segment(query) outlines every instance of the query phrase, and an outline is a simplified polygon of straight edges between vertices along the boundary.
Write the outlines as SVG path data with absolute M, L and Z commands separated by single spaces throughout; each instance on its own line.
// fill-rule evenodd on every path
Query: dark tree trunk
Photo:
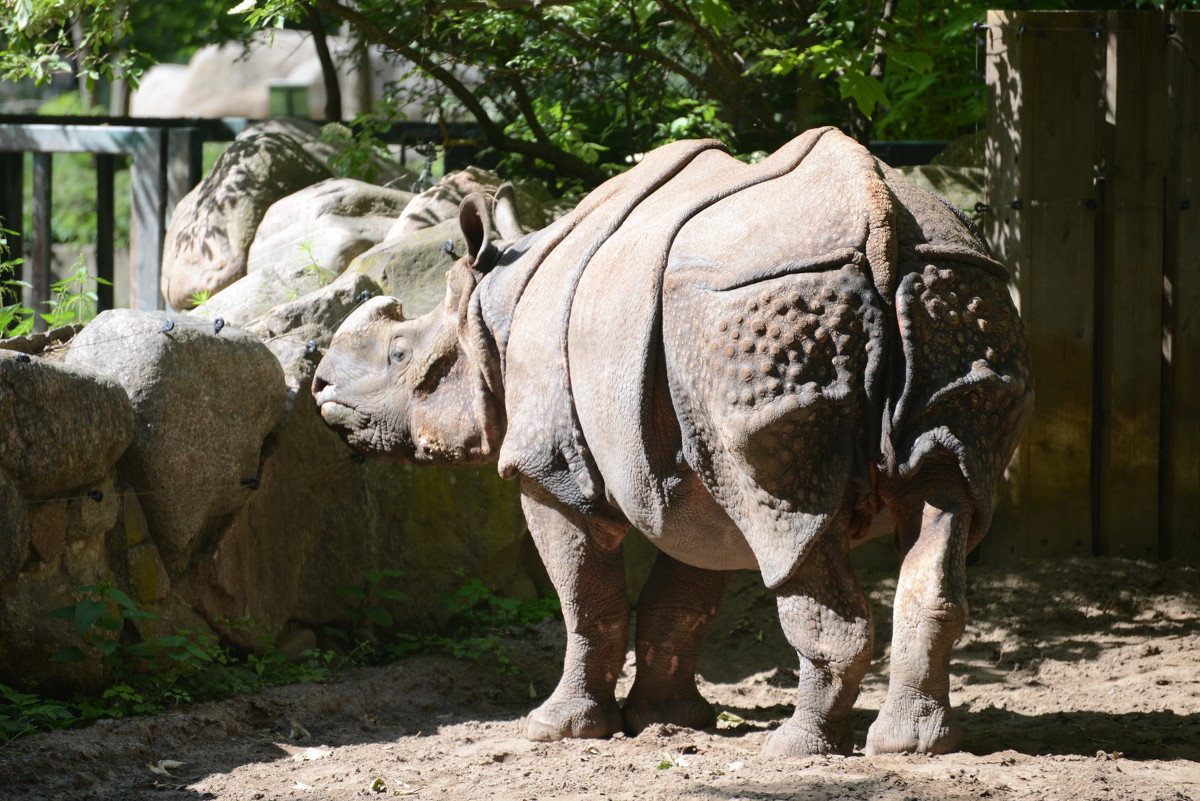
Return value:
M 343 116 L 342 109 L 341 95 L 336 68 L 329 50 L 325 29 L 320 17 L 320 13 L 315 6 L 308 6 L 308 13 L 310 28 L 313 35 L 314 43 L 322 69 L 323 81 L 326 93 L 325 118 L 327 122 L 340 122 Z
M 882 81 L 885 71 L 887 56 L 882 43 L 887 36 L 885 25 L 894 18 L 898 0 L 884 0 L 874 48 L 871 66 L 868 73 L 870 77 Z M 871 116 L 864 114 L 856 103 L 852 101 L 850 111 L 850 135 L 865 146 L 871 138 L 874 121 L 879 109 Z

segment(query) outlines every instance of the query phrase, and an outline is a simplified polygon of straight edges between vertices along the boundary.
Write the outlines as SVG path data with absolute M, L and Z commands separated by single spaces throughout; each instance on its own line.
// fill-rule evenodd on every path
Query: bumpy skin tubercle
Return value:
M 871 612 L 849 564 L 849 540 L 866 534 L 873 516 L 887 506 L 904 555 L 896 597 L 889 694 L 864 746 L 869 753 L 953 751 L 961 738 L 948 695 L 950 650 L 966 622 L 965 555 L 988 529 L 992 493 L 1032 412 L 1032 383 L 1021 325 L 1007 292 L 1005 272 L 960 213 L 909 183 L 833 128 L 807 132 L 757 165 L 744 165 L 711 141 L 681 142 L 651 152 L 637 167 L 598 188 L 571 213 L 540 232 L 500 245 L 491 241 L 488 204 L 479 196 L 463 203 L 462 222 L 469 254 L 450 270 L 446 303 L 420 320 L 406 321 L 387 300 L 375 301 L 340 329 L 312 385 L 327 421 L 360 450 L 418 462 L 497 465 L 502 475 L 519 479 L 529 527 L 562 602 L 568 641 L 562 679 L 552 695 L 522 722 L 523 735 L 535 740 L 605 736 L 665 722 L 694 728 L 713 724 L 713 711 L 696 688 L 695 672 L 703 640 L 734 568 L 758 569 L 778 597 L 781 626 L 796 651 L 800 677 L 795 713 L 765 744 L 767 754 L 849 753 L 855 743 L 848 718 L 871 654 Z M 633 524 L 662 551 L 638 600 L 635 681 L 622 708 L 613 691 L 625 658 L 629 621 L 620 541 Z

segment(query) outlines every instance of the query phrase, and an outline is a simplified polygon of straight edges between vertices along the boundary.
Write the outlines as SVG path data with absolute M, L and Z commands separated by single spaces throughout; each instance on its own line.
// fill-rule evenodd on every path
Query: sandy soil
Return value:
M 487 663 L 466 664 L 439 657 L 418 657 L 389 667 L 355 672 L 336 683 L 287 687 L 156 718 L 106 722 L 84 730 L 24 738 L 0 753 L 0 799 L 238 800 L 383 798 L 476 799 L 881 799 L 975 799 L 1200 801 L 1200 568 L 1114 560 L 1081 560 L 1025 566 L 1018 570 L 972 569 L 972 620 L 953 661 L 952 695 L 964 729 L 964 751 L 955 755 L 770 759 L 758 756 L 766 733 L 790 714 L 794 657 L 778 629 L 773 601 L 750 573 L 736 578 L 701 665 L 704 691 L 717 707 L 739 718 L 707 732 L 662 727 L 633 738 L 534 744 L 516 737 L 517 720 L 554 686 L 562 641 L 557 622 L 548 620 L 532 638 L 512 641 L 509 652 L 527 674 L 520 679 L 499 677 Z M 892 576 L 863 575 L 877 615 L 876 662 L 858 700 L 855 723 L 859 745 L 885 692 Z M 184 763 L 164 774 L 151 771 L 162 759 Z

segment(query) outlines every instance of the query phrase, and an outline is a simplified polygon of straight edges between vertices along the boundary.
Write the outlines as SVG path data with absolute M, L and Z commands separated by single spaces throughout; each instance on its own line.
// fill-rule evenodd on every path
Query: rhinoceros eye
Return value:
M 406 364 L 411 354 L 407 341 L 402 338 L 397 338 L 392 342 L 389 354 L 389 363 L 393 365 L 401 365 Z

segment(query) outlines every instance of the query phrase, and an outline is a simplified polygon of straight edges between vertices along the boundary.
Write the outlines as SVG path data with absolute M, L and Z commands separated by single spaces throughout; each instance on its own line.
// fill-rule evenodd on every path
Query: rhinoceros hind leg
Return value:
M 715 724 L 715 712 L 696 687 L 695 674 L 704 639 L 728 585 L 732 572 L 707 570 L 689 566 L 660 551 L 639 597 L 637 611 L 635 680 L 623 709 L 626 731 L 634 735 L 652 724 L 665 723 L 700 730 Z
M 522 506 L 531 534 L 560 599 L 567 637 L 563 674 L 552 695 L 521 722 L 522 734 L 528 739 L 540 741 L 606 737 L 623 729 L 623 718 L 615 697 L 615 684 L 624 664 L 628 635 L 628 608 L 621 543 L 628 524 L 584 516 L 566 507 L 532 484 L 522 483 Z
M 764 755 L 793 756 L 816 754 L 850 754 L 853 743 L 849 715 L 870 660 L 873 636 L 870 607 L 852 571 L 845 528 L 839 526 L 825 532 L 804 558 L 794 574 L 777 588 L 780 623 L 790 643 L 796 648 L 799 658 L 799 688 L 794 715 L 767 738 Z
M 901 541 L 906 547 L 895 597 L 889 690 L 884 705 L 869 731 L 865 749 L 868 754 L 905 752 L 941 754 L 958 750 L 962 736 L 949 701 L 949 662 L 953 645 L 964 629 L 968 613 L 965 589 L 965 560 L 973 510 L 961 475 L 929 486 L 919 474 L 915 481 L 926 485 L 920 495 L 904 497 L 890 503 L 900 529 Z M 947 473 L 934 468 L 930 473 Z

